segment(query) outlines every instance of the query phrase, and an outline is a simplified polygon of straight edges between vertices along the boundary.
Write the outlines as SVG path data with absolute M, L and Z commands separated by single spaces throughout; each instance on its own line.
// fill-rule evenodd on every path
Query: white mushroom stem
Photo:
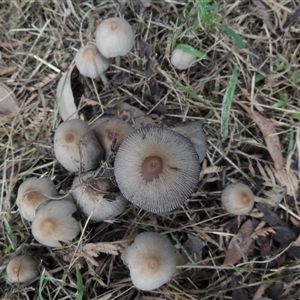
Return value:
M 109 83 L 105 74 L 104 73 L 100 75 L 100 77 L 105 87 L 109 87 Z
M 120 64 L 120 56 L 118 56 L 114 59 L 116 60 L 116 64 L 119 68 Z

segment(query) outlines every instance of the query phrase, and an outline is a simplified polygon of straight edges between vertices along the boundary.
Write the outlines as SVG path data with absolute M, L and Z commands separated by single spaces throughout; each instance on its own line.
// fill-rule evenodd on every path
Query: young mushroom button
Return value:
M 191 142 L 187 138 L 172 130 L 161 127 L 147 127 L 138 130 L 129 135 L 120 146 L 115 159 L 115 177 L 121 192 L 130 202 L 147 211 L 156 213 L 167 212 L 173 210 L 185 202 L 192 194 L 197 186 L 199 180 L 200 168 L 199 158 L 195 149 Z
M 172 53 L 171 58 L 171 62 L 176 69 L 183 70 L 188 69 L 196 59 L 196 57 L 180 49 L 175 49 Z

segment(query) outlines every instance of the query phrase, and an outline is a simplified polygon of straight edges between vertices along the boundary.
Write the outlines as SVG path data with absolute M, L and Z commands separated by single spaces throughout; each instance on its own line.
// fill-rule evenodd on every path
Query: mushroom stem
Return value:
M 116 59 L 116 64 L 119 68 L 120 64 L 120 56 L 118 56 L 114 59 Z
M 100 75 L 101 80 L 102 80 L 105 87 L 106 88 L 110 87 L 109 86 L 109 83 L 105 74 L 104 73 Z

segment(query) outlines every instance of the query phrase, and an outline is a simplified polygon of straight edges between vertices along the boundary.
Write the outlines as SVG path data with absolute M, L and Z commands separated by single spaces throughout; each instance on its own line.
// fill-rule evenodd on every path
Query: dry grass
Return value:
M 285 24 L 296 7 L 296 1 L 279 0 L 255 1 L 219 1 L 219 9 L 211 18 L 240 34 L 248 44 L 242 50 L 219 28 L 202 23 L 196 33 L 190 30 L 194 23 L 194 17 L 184 18 L 197 7 L 197 0 L 191 1 L 187 11 L 183 11 L 184 6 L 173 1 L 156 1 L 140 16 L 135 1 L 71 1 L 3 1 L 0 5 L 1 18 L 0 23 L 0 80 L 14 90 L 21 108 L 20 112 L 6 124 L 0 123 L 1 145 L 1 202 L 0 271 L 4 276 L 6 264 L 14 253 L 14 246 L 19 253 L 28 249 L 40 260 L 41 279 L 28 284 L 12 285 L 3 276 L 0 282 L 0 294 L 10 299 L 80 299 L 80 283 L 75 282 L 82 274 L 84 299 L 252 299 L 259 288 L 272 299 L 300 299 L 298 258 L 286 255 L 286 247 L 272 237 L 266 242 L 270 244 L 270 252 L 264 256 L 260 242 L 234 267 L 222 266 L 230 240 L 246 219 L 262 221 L 262 214 L 258 213 L 238 218 L 226 213 L 220 202 L 221 191 L 227 183 L 238 180 L 247 183 L 258 196 L 267 189 L 285 186 L 287 190 L 283 202 L 273 210 L 299 236 L 299 164 L 300 138 L 298 109 L 300 96 L 299 79 L 300 56 L 299 43 L 300 22 L 297 18 L 293 24 L 286 28 Z M 170 124 L 191 120 L 204 120 L 209 147 L 204 163 L 198 190 L 184 206 L 168 214 L 152 215 L 129 205 L 123 214 L 113 221 L 87 225 L 82 220 L 83 234 L 74 244 L 62 249 L 50 249 L 37 244 L 32 238 L 29 223 L 20 219 L 15 202 L 18 186 L 29 176 L 46 176 L 53 179 L 61 193 L 67 193 L 74 175 L 65 171 L 55 160 L 52 147 L 53 132 L 60 121 L 55 102 L 56 89 L 60 71 L 64 71 L 71 62 L 77 49 L 94 39 L 95 28 L 102 18 L 123 14 L 134 28 L 137 43 L 133 51 L 121 60 L 121 68 L 112 65 L 107 73 L 109 79 L 121 71 L 130 74 L 130 80 L 107 90 L 102 89 L 101 81 L 97 81 L 98 93 L 104 109 L 112 107 L 118 101 L 125 101 L 141 109 L 159 121 Z M 93 266 L 90 261 L 75 254 L 85 243 L 112 242 L 120 250 L 124 245 L 124 238 L 145 230 L 159 232 L 168 236 L 183 256 L 186 252 L 189 258 L 180 266 L 173 280 L 156 291 L 142 292 L 135 290 L 130 280 L 129 273 L 119 256 L 102 254 L 96 259 L 98 266 Z M 243 103 L 260 110 L 262 115 L 276 126 L 285 163 L 281 170 L 276 170 L 260 129 L 238 102 Z M 170 63 L 170 53 L 178 42 L 189 44 L 210 56 L 212 61 L 199 61 L 185 73 L 175 70 Z M 228 120 L 229 137 L 221 141 L 222 100 L 235 66 L 239 69 L 238 82 Z M 89 99 L 97 101 L 97 96 L 91 82 L 74 72 L 74 94 L 78 101 L 83 93 Z M 193 234 L 202 239 L 205 244 L 200 262 L 184 246 L 189 234 Z M 155 72 L 148 79 L 145 73 L 146 59 L 139 49 L 141 39 L 151 45 Z M 86 105 L 81 114 L 86 120 L 93 120 L 101 111 L 101 107 Z M 166 113 L 160 116 L 156 106 L 163 107 Z M 49 83 L 37 89 L 37 85 L 45 81 Z M 257 74 L 262 74 L 264 78 L 258 81 Z

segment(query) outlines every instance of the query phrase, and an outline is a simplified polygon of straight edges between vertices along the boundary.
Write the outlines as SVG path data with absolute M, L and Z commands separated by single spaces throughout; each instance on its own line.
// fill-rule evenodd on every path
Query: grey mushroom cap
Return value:
M 93 178 L 93 172 L 88 172 L 81 177 L 83 178 L 75 177 L 73 182 L 71 194 L 76 201 L 78 206 L 85 216 L 90 218 L 90 220 L 97 221 L 101 221 L 115 218 L 117 216 L 123 212 L 128 202 L 124 197 L 118 196 L 113 200 L 109 198 L 109 195 L 116 191 L 116 187 L 113 186 L 111 182 L 108 178 Z
M 201 163 L 206 155 L 207 149 L 207 143 L 205 135 L 203 131 L 203 125 L 201 121 L 193 121 L 186 124 L 174 127 L 173 130 L 174 130 L 186 137 L 191 141 L 195 148 L 199 157 Z
M 80 226 L 78 221 L 76 221 L 73 215 L 77 210 L 76 205 L 72 201 L 68 200 L 54 200 L 46 202 L 39 207 L 35 216 L 32 223 L 32 233 L 35 239 L 40 243 L 47 246 L 54 247 L 60 247 L 62 242 L 68 243 L 76 237 L 80 231 Z
M 26 282 L 38 276 L 39 272 L 38 267 L 38 263 L 33 257 L 28 254 L 24 254 L 26 255 L 19 255 L 11 259 L 6 268 L 6 272 L 9 280 L 12 282 L 17 283 L 21 283 Z
M 114 168 L 115 172 L 115 177 L 121 192 L 125 198 L 137 206 L 147 211 L 156 213 L 167 212 L 173 210 L 184 203 L 192 194 L 197 186 L 199 180 L 200 168 L 199 158 L 195 149 L 191 142 L 185 137 L 174 131 L 164 127 L 146 127 L 133 132 L 121 145 L 116 155 Z
M 245 184 L 240 182 L 235 182 L 237 183 L 231 183 L 225 187 L 226 188 L 222 191 L 221 200 L 223 204 L 228 212 L 237 215 L 241 215 L 248 214 L 252 209 L 254 205 L 255 199 L 254 195 L 250 188 Z
M 55 198 L 59 196 L 54 184 L 50 179 L 46 178 L 41 178 L 33 177 L 24 181 L 19 187 L 16 202 L 20 212 L 21 217 L 28 221 L 32 221 L 35 215 L 36 210 L 40 204 L 52 198 Z
M 84 76 L 88 77 L 93 78 L 93 79 L 101 76 L 108 68 L 110 64 L 108 59 L 101 54 L 98 49 L 96 45 L 91 44 L 83 47 L 78 51 L 75 57 L 75 62 L 76 66 L 81 74 Z
M 115 18 L 110 18 L 103 21 L 99 24 L 96 30 L 96 43 L 98 48 L 102 55 L 108 58 L 114 57 L 123 56 L 130 52 L 133 46 L 134 42 L 134 34 L 131 26 L 125 19 L 114 17 Z
M 188 69 L 196 59 L 196 57 L 180 49 L 175 49 L 172 53 L 171 58 L 171 62 L 176 69 L 183 70 Z
M 144 291 L 150 291 L 158 288 L 170 280 L 175 272 L 176 268 L 176 255 L 175 248 L 168 239 L 168 238 L 158 233 L 152 232 L 144 232 L 137 235 L 133 244 L 126 249 L 123 256 L 124 261 L 127 265 L 130 271 L 130 276 L 135 287 Z
M 57 159 L 65 169 L 74 172 L 83 171 L 83 172 L 95 169 L 103 157 L 103 150 L 92 130 L 87 123 L 79 119 L 75 119 L 73 120 L 65 121 L 59 125 L 55 132 L 54 139 L 54 151 Z

